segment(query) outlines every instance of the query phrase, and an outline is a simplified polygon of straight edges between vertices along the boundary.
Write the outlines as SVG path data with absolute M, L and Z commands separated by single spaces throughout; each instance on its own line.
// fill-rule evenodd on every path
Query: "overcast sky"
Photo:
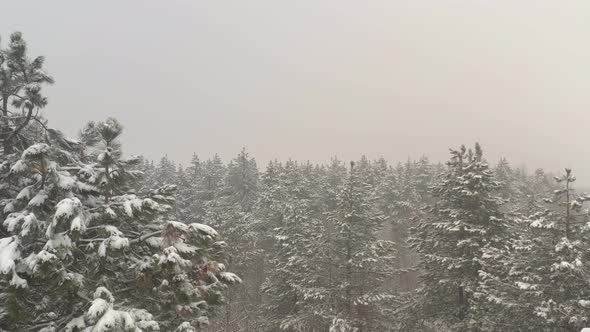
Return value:
M 245 146 L 263 165 L 271 158 L 324 161 L 334 154 L 345 160 L 358 158 L 362 154 L 396 160 L 419 157 L 423 152 L 435 160 L 447 160 L 448 148 L 480 141 L 488 158 L 494 161 L 505 155 L 514 165 L 523 164 L 555 170 L 572 165 L 580 178 L 590 178 L 590 10 L 590 1 L 492 0 L 404 0 L 360 1 L 337 0 L 210 0 L 109 0 L 91 1 L 69 0 L 3 0 L 0 33 L 4 41 L 12 31 L 22 31 L 34 55 L 45 54 L 47 70 L 56 78 L 56 84 L 46 90 L 50 102 L 45 112 L 52 126 L 72 135 L 88 120 L 100 120 L 113 115 L 125 125 L 124 147 L 127 154 L 143 154 L 155 159 L 165 154 L 186 164 L 193 151 L 206 158 L 216 152 L 227 160 Z

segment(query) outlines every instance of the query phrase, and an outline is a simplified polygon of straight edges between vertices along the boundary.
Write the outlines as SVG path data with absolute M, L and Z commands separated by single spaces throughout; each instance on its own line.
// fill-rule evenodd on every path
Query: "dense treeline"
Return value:
M 122 151 L 122 126 L 116 119 L 88 123 L 74 140 L 51 128 L 38 111 L 48 104 L 41 87 L 54 81 L 44 72 L 42 56 L 31 60 L 22 36 L 15 32 L 0 53 L 0 209 L 4 219 L 0 227 L 0 331 L 173 331 L 177 332 L 212 331 L 366 332 L 371 331 L 575 331 L 590 325 L 590 223 L 584 206 L 590 197 L 574 192 L 575 177 L 570 169 L 554 177 L 537 168 L 531 175 L 521 168 L 513 169 L 505 158 L 490 167 L 479 144 L 451 150 L 447 163 L 432 163 L 426 157 L 397 164 L 365 158 L 349 163 L 334 158 L 327 164 L 270 161 L 263 170 L 244 149 L 226 164 L 217 155 L 202 162 L 196 154 L 186 169 L 163 157 L 157 164 L 138 157 L 125 157 Z
M 445 331 L 572 331 L 587 325 L 589 299 L 582 290 L 588 283 L 586 256 L 586 214 L 581 208 L 588 197 L 576 195 L 571 186 L 575 179 L 570 170 L 555 178 L 539 169 L 529 175 L 523 168 L 512 168 L 504 158 L 490 168 L 478 144 L 472 150 L 462 147 L 452 151 L 447 164 L 431 163 L 427 157 L 390 166 L 384 159 L 370 160 L 364 157 L 348 165 L 335 158 L 326 164 L 271 161 L 261 173 L 254 159 L 244 149 L 226 165 L 216 156 L 202 162 L 195 154 L 187 168 L 177 166 L 165 156 L 157 163 L 145 162 L 146 187 L 174 183 L 179 187 L 178 203 L 174 212 L 180 220 L 195 220 L 215 227 L 233 245 L 227 265 L 245 279 L 243 284 L 227 292 L 228 302 L 215 319 L 211 331 L 384 331 Z

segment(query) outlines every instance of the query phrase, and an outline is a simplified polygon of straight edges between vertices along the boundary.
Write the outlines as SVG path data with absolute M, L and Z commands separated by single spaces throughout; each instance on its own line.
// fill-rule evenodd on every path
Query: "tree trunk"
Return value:
M 11 153 L 11 148 L 9 143 L 7 139 L 9 135 L 8 118 L 8 96 L 3 94 L 2 99 L 2 118 L 0 122 L 0 142 L 2 150 L 3 148 L 2 154 L 6 154 Z

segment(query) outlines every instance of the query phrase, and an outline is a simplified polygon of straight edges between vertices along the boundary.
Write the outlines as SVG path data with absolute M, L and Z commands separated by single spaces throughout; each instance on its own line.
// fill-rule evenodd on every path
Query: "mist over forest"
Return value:
M 586 93 L 589 49 L 586 42 L 588 3 L 579 1 L 557 5 L 544 1 L 377 1 L 372 4 L 341 1 L 283 3 L 254 0 L 245 4 L 186 0 L 88 3 L 59 0 L 52 2 L 13 2 L 0 23 L 0 331 L 77 332 L 456 332 L 589 332 L 590 328 L 590 177 L 586 149 L 589 100 Z

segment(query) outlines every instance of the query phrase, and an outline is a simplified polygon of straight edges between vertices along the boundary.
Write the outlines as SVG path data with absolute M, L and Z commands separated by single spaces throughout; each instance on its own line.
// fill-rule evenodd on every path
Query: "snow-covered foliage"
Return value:
M 432 193 L 437 202 L 428 209 L 427 214 L 412 231 L 411 243 L 414 249 L 419 253 L 421 266 L 424 271 L 420 277 L 421 285 L 418 295 L 419 300 L 414 303 L 413 314 L 444 320 L 457 331 L 477 329 L 476 293 L 479 283 L 479 273 L 484 249 L 502 247 L 506 229 L 506 220 L 500 209 L 501 199 L 495 195 L 498 185 L 484 160 L 481 148 L 476 143 L 475 150 L 468 150 L 463 146 L 458 150 L 451 150 L 451 159 L 448 163 L 448 169 L 440 181 L 433 188 Z M 407 324 L 418 323 L 418 318 L 409 316 Z
M 567 331 L 577 331 L 590 324 L 590 310 L 588 306 L 590 297 L 589 260 L 589 230 L 580 207 L 587 198 L 583 196 L 577 196 L 573 191 L 571 185 L 575 180 L 569 169 L 565 174 L 557 179 L 564 186 L 556 191 L 555 195 L 546 206 L 529 216 L 516 216 L 511 238 L 507 236 L 504 247 L 498 248 L 485 248 L 483 260 L 484 264 L 480 272 L 482 282 L 477 295 L 488 303 L 485 308 L 486 315 L 501 314 L 505 317 L 504 322 L 489 320 L 490 329 L 496 329 L 507 326 L 516 331 L 560 330 Z
M 44 121 L 38 112 L 47 105 L 47 99 L 42 93 L 42 86 L 53 83 L 53 79 L 46 73 L 43 67 L 45 58 L 41 55 L 33 59 L 29 58 L 28 47 L 20 32 L 14 32 L 10 37 L 6 48 L 0 48 L 0 127 L 2 151 L 6 154 L 16 153 L 15 148 L 23 149 L 29 147 L 24 153 L 33 155 L 37 153 L 46 153 L 42 150 L 49 148 L 46 144 L 35 141 L 40 138 L 39 131 L 44 125 Z M 12 165 L 16 172 L 23 165 Z M 50 132 L 46 136 L 52 136 Z
M 212 227 L 197 223 L 186 223 L 168 220 L 174 203 L 174 185 L 132 193 L 128 191 L 141 174 L 136 169 L 138 158 L 123 159 L 118 141 L 122 128 L 116 120 L 110 119 L 104 122 L 91 123 L 82 131 L 79 150 L 64 150 L 63 146 L 53 141 L 31 145 L 20 154 L 6 156 L 0 175 L 5 185 L 1 192 L 0 208 L 5 212 L 0 241 L 0 305 L 3 309 L 0 327 L 5 330 L 90 331 L 193 331 L 208 323 L 212 305 L 221 304 L 226 287 L 242 282 L 238 276 L 226 270 L 222 256 L 225 243 L 217 240 L 218 234 Z M 59 158 L 67 153 L 69 157 L 66 161 Z
M 385 287 L 385 282 L 394 276 L 395 249 L 392 242 L 376 239 L 382 225 L 382 218 L 378 215 L 370 186 L 361 180 L 360 173 L 355 166 L 344 181 L 331 184 L 327 181 L 333 174 L 329 170 L 325 174 L 317 173 L 307 166 L 289 163 L 285 166 L 275 163 L 270 165 L 263 180 L 268 194 L 264 197 L 266 216 L 275 218 L 276 226 L 273 230 L 276 251 L 272 257 L 273 270 L 263 288 L 272 300 L 267 307 L 267 313 L 271 318 L 268 330 L 300 331 L 318 329 L 331 331 L 380 330 L 386 327 L 389 319 L 382 309 L 389 306 L 395 306 L 392 294 Z M 325 187 L 327 193 L 332 196 L 333 206 L 322 206 L 319 202 L 319 193 L 312 190 L 314 181 Z M 341 171 L 341 167 L 334 167 L 331 171 Z
M 269 221 L 266 243 L 274 245 L 268 247 L 270 267 L 262 289 L 269 299 L 264 308 L 265 321 L 264 326 L 267 331 L 279 330 L 292 331 L 309 329 L 313 327 L 326 328 L 330 318 L 325 315 L 330 311 L 326 302 L 330 297 L 327 280 L 320 277 L 327 274 L 331 267 L 325 251 L 326 245 L 324 218 L 318 193 L 313 189 L 320 181 L 319 174 L 308 166 L 290 162 L 283 165 L 277 162 L 270 162 L 263 176 L 263 195 L 259 203 L 258 217 Z
M 524 167 L 514 168 L 504 157 L 491 169 L 483 158 L 481 148 L 452 150 L 448 165 L 431 163 L 426 156 L 392 166 L 382 158 L 373 161 L 363 156 L 348 169 L 336 156 L 326 164 L 271 161 L 263 174 L 245 148 L 225 165 L 218 155 L 203 161 L 195 154 L 186 168 L 164 156 L 157 164 L 138 157 L 124 158 L 120 142 L 123 126 L 114 119 L 88 123 L 75 140 L 50 127 L 40 111 L 47 103 L 41 88 L 54 81 L 43 71 L 44 57 L 28 58 L 28 48 L 20 33 L 14 33 L 0 52 L 0 331 L 83 332 L 131 331 L 336 332 L 395 331 L 411 332 L 586 331 L 590 325 L 590 229 L 589 194 L 577 195 L 572 188 L 575 178 L 570 169 L 556 178 L 540 169 L 529 175 Z

